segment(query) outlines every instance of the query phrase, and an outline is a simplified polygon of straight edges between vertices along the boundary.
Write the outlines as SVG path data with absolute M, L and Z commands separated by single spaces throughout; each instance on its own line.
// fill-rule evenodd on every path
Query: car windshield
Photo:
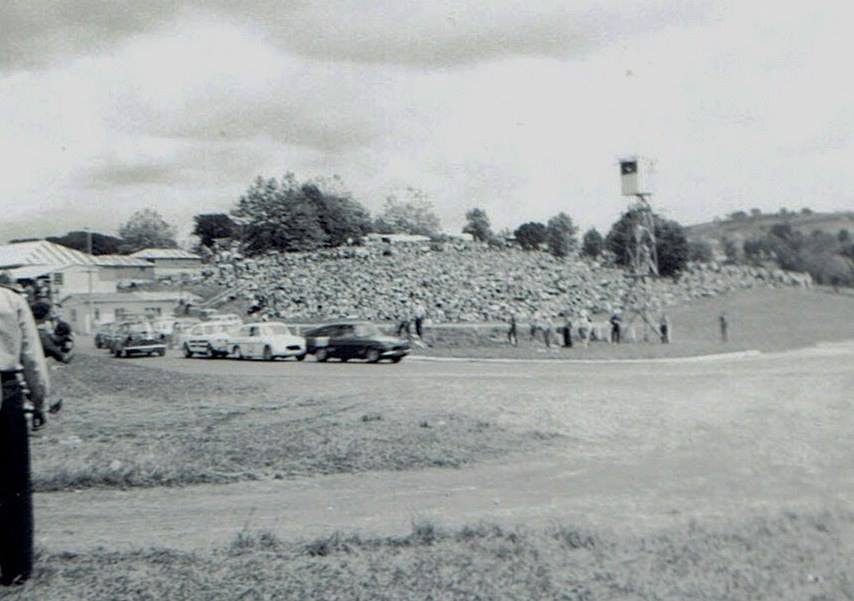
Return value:
M 381 333 L 375 324 L 356 324 L 354 327 L 354 335 L 358 337 L 371 337 L 380 336 Z
M 283 324 L 271 324 L 266 326 L 266 330 L 270 335 L 283 336 L 290 335 L 289 329 Z

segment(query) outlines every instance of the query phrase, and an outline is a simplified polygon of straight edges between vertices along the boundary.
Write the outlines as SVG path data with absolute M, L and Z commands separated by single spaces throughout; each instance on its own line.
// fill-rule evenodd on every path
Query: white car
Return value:
M 228 338 L 228 348 L 233 358 L 242 359 L 259 358 L 265 360 L 272 360 L 278 357 L 294 357 L 301 362 L 306 357 L 306 340 L 300 336 L 293 335 L 285 323 L 273 322 L 258 322 L 241 326 L 233 335 Z
M 228 356 L 230 350 L 229 339 L 234 335 L 241 324 L 230 321 L 217 321 L 203 322 L 193 326 L 181 336 L 181 346 L 185 357 L 190 358 L 196 355 L 212 358 L 224 357 Z

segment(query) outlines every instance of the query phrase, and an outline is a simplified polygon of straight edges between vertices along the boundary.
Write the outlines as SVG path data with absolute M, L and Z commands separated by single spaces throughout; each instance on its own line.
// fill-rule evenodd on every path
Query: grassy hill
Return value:
M 854 233 L 854 211 L 842 211 L 830 213 L 792 213 L 784 215 L 776 214 L 764 214 L 737 219 L 730 218 L 685 227 L 689 239 L 720 239 L 724 237 L 735 240 L 745 240 L 757 237 L 769 231 L 772 226 L 783 223 L 789 223 L 794 229 L 807 235 L 816 230 L 820 230 L 835 235 L 842 229 L 847 229 Z

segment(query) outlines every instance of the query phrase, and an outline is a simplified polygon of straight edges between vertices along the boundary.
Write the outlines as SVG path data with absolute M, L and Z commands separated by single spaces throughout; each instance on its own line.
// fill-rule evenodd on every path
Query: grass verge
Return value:
M 267 533 L 240 532 L 228 547 L 192 553 L 153 549 L 128 552 L 97 551 L 83 554 L 41 552 L 33 581 L 7 593 L 10 601 L 38 598 L 44 601 L 154 599 L 194 600 L 277 599 L 459 599 L 592 600 L 596 599 L 719 600 L 837 600 L 854 598 L 850 559 L 854 554 L 854 515 L 827 512 L 816 514 L 789 513 L 768 519 L 753 519 L 724 528 L 693 523 L 644 536 L 586 531 L 562 524 L 539 530 L 481 524 L 450 531 L 429 523 L 414 524 L 411 534 L 402 537 L 372 538 L 339 534 L 312 541 L 284 542 Z
M 512 432 L 469 416 L 438 412 L 398 415 L 367 412 L 361 399 L 338 396 L 333 398 L 279 397 L 260 384 L 234 382 L 233 378 L 215 378 L 176 374 L 103 357 L 80 355 L 71 365 L 55 370 L 55 388 L 67 400 L 63 413 L 33 438 L 34 488 L 40 492 L 101 486 L 118 487 L 181 485 L 376 470 L 404 470 L 428 467 L 454 467 L 544 442 L 552 437 L 536 432 Z

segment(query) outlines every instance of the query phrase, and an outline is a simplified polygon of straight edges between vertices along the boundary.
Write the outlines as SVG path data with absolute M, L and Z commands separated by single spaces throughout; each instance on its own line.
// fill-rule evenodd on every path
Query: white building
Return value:
M 122 292 L 83 294 L 74 294 L 64 298 L 62 304 L 63 318 L 69 322 L 75 332 L 81 334 L 92 334 L 97 325 L 102 323 L 119 322 L 125 319 L 139 317 L 154 319 L 161 317 L 171 317 L 182 299 L 196 304 L 201 301 L 195 294 L 173 292 Z
M 163 249 L 151 248 L 138 251 L 130 255 L 130 257 L 147 261 L 154 266 L 154 274 L 156 278 L 191 276 L 196 276 L 201 273 L 202 265 L 202 259 L 199 255 L 179 249 Z
M 8 270 L 14 279 L 23 283 L 47 283 L 50 287 L 52 300 L 56 302 L 71 294 L 116 292 L 119 284 L 126 281 L 150 281 L 154 279 L 154 266 L 146 261 L 125 256 L 113 255 L 94 256 L 51 242 L 42 240 L 14 244 L 0 245 L 0 269 Z

